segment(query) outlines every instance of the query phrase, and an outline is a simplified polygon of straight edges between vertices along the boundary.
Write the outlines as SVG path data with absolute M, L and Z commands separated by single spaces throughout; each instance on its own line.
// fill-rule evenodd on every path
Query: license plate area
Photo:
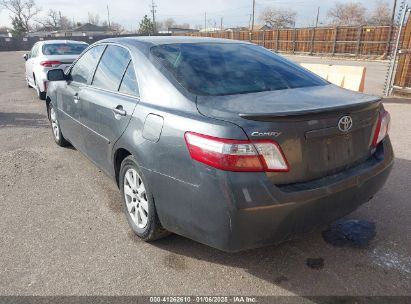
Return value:
M 360 151 L 356 151 L 356 147 L 354 143 L 355 132 L 336 136 L 308 141 L 306 147 L 306 159 L 308 159 L 308 169 L 312 172 L 321 172 L 330 171 L 346 167 L 354 163 L 363 156 Z

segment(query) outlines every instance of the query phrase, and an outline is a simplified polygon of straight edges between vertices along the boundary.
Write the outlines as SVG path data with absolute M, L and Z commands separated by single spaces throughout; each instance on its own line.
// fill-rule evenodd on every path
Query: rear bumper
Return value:
M 291 237 L 292 235 L 309 231 L 316 227 L 329 223 L 350 213 L 372 198 L 375 193 L 382 188 L 388 177 L 392 168 L 394 157 L 389 137 L 378 148 L 374 156 L 361 165 L 332 176 L 311 182 L 277 187 L 274 192 L 276 202 L 270 205 L 237 209 L 232 209 L 230 213 L 231 229 L 226 240 L 219 249 L 226 251 L 236 251 L 278 243 Z
M 37 68 L 34 72 L 36 79 L 36 81 L 40 91 L 42 92 L 46 92 L 47 90 L 47 82 L 48 84 L 47 77 L 47 71 L 41 68 Z
M 370 199 L 384 185 L 392 168 L 394 156 L 388 136 L 379 146 L 373 156 L 363 163 L 355 167 L 331 176 L 305 183 L 278 186 L 274 185 L 264 173 L 249 173 L 227 172 L 208 167 L 200 163 L 194 162 L 195 168 L 188 168 L 198 176 L 189 181 L 178 180 L 148 170 L 144 171 L 153 186 L 157 212 L 163 226 L 170 231 L 224 251 L 238 251 L 277 243 L 289 239 L 292 235 L 309 231 L 316 227 L 333 221 L 350 213 Z

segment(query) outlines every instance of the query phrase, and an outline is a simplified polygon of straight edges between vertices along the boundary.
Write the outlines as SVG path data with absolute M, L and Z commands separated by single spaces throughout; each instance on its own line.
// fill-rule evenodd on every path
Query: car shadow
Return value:
M 411 231 L 411 223 L 404 214 L 404 210 L 408 210 L 407 203 L 411 194 L 411 187 L 404 187 L 404 183 L 411 174 L 411 160 L 397 159 L 391 175 L 383 189 L 369 202 L 347 217 L 352 218 L 366 219 L 375 222 L 377 226 L 377 236 L 366 249 L 334 247 L 324 241 L 321 235 L 322 228 L 317 228 L 313 232 L 298 236 L 294 239 L 277 245 L 235 253 L 226 253 L 201 244 L 177 235 L 171 235 L 164 239 L 156 241 L 150 244 L 168 252 L 167 257 L 162 266 L 176 270 L 190 271 L 184 260 L 196 260 L 236 269 L 242 271 L 286 290 L 295 295 L 304 296 L 317 303 L 322 303 L 323 298 L 312 298 L 313 295 L 354 295 L 389 294 L 394 295 L 400 291 L 391 282 L 400 280 L 397 277 L 411 279 L 411 274 L 402 272 L 401 267 L 405 269 L 403 265 L 397 267 L 391 263 L 378 263 L 379 259 L 384 259 L 386 255 L 378 256 L 378 252 L 391 249 L 389 243 L 396 240 L 400 241 L 404 231 Z M 319 259 L 324 261 L 324 266 L 319 268 L 310 268 L 307 264 L 307 259 Z M 404 242 L 396 250 L 407 256 L 410 250 Z M 132 232 L 129 237 L 137 239 Z M 384 278 L 388 282 L 380 284 Z
M 16 127 L 33 128 L 49 128 L 49 123 L 46 116 L 41 114 L 33 113 L 29 113 L 7 112 L 0 112 L 0 127 L 8 127 L 12 128 Z

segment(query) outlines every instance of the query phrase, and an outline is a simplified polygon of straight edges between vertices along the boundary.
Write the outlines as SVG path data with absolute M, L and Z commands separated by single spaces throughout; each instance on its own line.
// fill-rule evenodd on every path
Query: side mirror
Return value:
M 26 62 L 29 58 L 29 56 L 26 52 L 23 56 L 23 57 Z
M 50 81 L 63 81 L 68 79 L 68 78 L 62 69 L 52 69 L 47 72 L 47 80 Z

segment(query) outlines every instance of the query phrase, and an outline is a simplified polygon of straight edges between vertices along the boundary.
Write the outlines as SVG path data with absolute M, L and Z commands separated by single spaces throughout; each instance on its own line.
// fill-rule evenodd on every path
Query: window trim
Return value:
M 93 80 L 95 72 L 97 68 L 99 61 L 100 63 L 101 58 L 105 51 L 107 47 L 108 46 L 102 43 L 98 43 L 89 47 L 85 50 L 83 52 L 72 64 L 67 71 L 66 75 L 70 75 L 70 83 L 74 83 L 79 84 L 83 86 L 90 86 Z M 97 64 L 94 68 L 93 72 L 90 74 L 94 75 L 92 76 L 90 84 L 88 83 L 83 83 L 76 81 L 75 82 L 72 78 L 71 72 L 72 74 L 72 70 L 80 59 L 83 58 L 84 55 L 92 49 L 101 45 L 105 47 L 104 48 L 101 55 L 100 56 Z
M 120 92 L 120 89 L 124 79 L 126 73 L 128 68 L 132 62 L 131 58 L 126 66 L 125 70 L 123 72 L 120 82 L 118 86 L 117 91 Z
M 117 92 L 130 96 L 135 96 L 139 97 L 140 95 L 140 89 L 138 84 L 137 77 L 134 67 L 134 64 L 132 59 L 131 58 L 124 72 L 120 82 L 119 86 L 117 90 Z M 138 95 L 134 95 L 126 93 L 120 91 L 122 83 L 130 65 L 133 67 L 133 71 L 135 75 L 134 75 L 136 79 L 135 78 L 136 82 L 138 91 Z
M 123 79 L 129 65 L 131 60 L 132 60 L 131 56 L 131 52 L 126 48 L 115 44 L 111 44 L 115 46 L 121 47 L 127 51 L 130 59 L 125 68 L 122 74 L 119 85 L 117 89 L 117 92 L 118 92 Z M 100 57 L 93 74 L 92 80 L 90 85 L 94 87 L 99 88 L 93 85 L 93 84 L 96 72 L 105 53 L 110 45 L 108 44 L 106 44 L 106 46 L 101 56 Z M 106 91 L 115 92 L 116 92 L 111 90 L 105 89 Z
M 73 82 L 78 83 L 82 85 L 82 87 L 89 88 L 95 90 L 99 90 L 110 93 L 119 95 L 130 98 L 137 99 L 138 103 L 141 99 L 141 95 L 138 96 L 120 92 L 117 90 L 118 91 L 113 91 L 102 88 L 99 88 L 91 85 L 94 80 L 94 76 L 101 59 L 106 50 L 109 45 L 113 45 L 121 47 L 125 49 L 129 52 L 130 56 L 130 61 L 133 62 L 133 57 L 132 53 L 128 47 L 114 42 L 99 42 L 89 46 L 72 64 L 67 71 L 67 74 L 70 75 L 73 67 L 84 55 L 87 52 L 91 49 L 100 45 L 102 45 L 105 47 L 100 57 L 96 66 L 95 67 L 91 84 L 82 84 L 78 82 L 72 81 Z M 136 82 L 139 89 L 140 87 L 139 82 L 137 78 L 137 74 L 134 70 L 136 77 Z M 125 73 L 127 69 L 123 72 Z M 121 86 L 121 81 L 120 84 Z

